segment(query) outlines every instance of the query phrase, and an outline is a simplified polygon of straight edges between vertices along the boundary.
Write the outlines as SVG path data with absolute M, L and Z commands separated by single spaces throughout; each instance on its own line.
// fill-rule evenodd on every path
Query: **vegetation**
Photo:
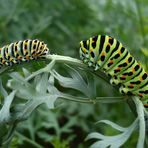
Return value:
M 143 65 L 148 70 L 148 15 L 147 17 L 148 4 L 147 0 L 140 1 L 140 0 L 123 1 L 115 0 L 106 0 L 102 1 L 94 0 L 90 1 L 86 0 L 47 0 L 43 1 L 27 0 L 0 0 L 0 43 L 1 47 L 12 42 L 22 40 L 28 38 L 33 39 L 37 38 L 47 43 L 51 53 L 57 54 L 47 56 L 45 61 L 34 61 L 15 66 L 8 68 L 1 69 L 0 94 L 0 143 L 1 147 L 9 147 L 13 148 L 20 147 L 32 147 L 41 148 L 45 147 L 66 148 L 80 148 L 92 146 L 92 148 L 98 147 L 103 148 L 110 146 L 113 148 L 120 147 L 123 143 L 123 147 L 137 147 L 141 148 L 145 139 L 145 146 L 148 146 L 147 133 L 145 138 L 145 128 L 144 115 L 148 116 L 147 112 L 143 107 L 140 101 L 136 97 L 132 99 L 127 99 L 119 94 L 118 89 L 113 87 L 108 83 L 108 79 L 99 70 L 96 74 L 79 60 L 79 41 L 86 39 L 94 35 L 101 34 L 108 34 L 120 40 Z

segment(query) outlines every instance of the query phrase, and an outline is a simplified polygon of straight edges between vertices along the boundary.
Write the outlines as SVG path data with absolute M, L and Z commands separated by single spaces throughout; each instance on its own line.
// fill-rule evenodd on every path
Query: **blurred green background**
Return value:
M 79 58 L 79 41 L 83 40 L 98 34 L 107 34 L 113 36 L 123 43 L 124 46 L 130 49 L 131 53 L 148 69 L 147 51 L 148 52 L 148 0 L 80 0 L 4 0 L 0 0 L 0 46 L 8 44 L 12 42 L 30 38 L 28 39 L 33 39 L 37 38 L 44 41 L 52 52 L 57 54 Z M 127 126 L 134 120 L 134 116 L 126 103 L 110 104 L 103 104 L 89 105 L 70 102 L 63 102 L 59 108 L 53 110 L 49 110 L 44 106 L 39 107 L 28 120 L 21 123 L 10 147 L 33 147 L 37 147 L 37 144 L 47 148 L 53 147 L 66 148 L 84 148 L 89 146 L 91 142 L 85 142 L 84 140 L 88 133 L 95 131 L 101 131 L 106 134 L 112 135 L 116 132 L 108 127 L 106 127 L 93 124 L 100 119 L 109 119 L 123 126 Z M 95 78 L 97 85 L 97 92 L 98 96 L 114 96 L 119 95 L 112 87 L 96 77 Z M 137 134 L 135 133 L 131 139 L 127 142 L 126 146 L 135 147 L 137 139 Z M 29 69 L 34 69 L 35 64 L 28 64 Z M 59 65 L 56 70 L 60 71 L 64 71 Z

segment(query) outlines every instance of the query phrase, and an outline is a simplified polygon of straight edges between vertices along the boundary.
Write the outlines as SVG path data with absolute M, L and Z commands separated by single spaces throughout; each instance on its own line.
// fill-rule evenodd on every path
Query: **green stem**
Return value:
M 90 71 L 104 80 L 108 83 L 109 83 L 110 85 L 109 80 L 108 76 L 105 75 L 103 71 L 99 70 L 98 71 L 94 71 L 94 69 L 93 69 L 90 67 L 89 67 L 80 60 L 66 56 L 56 55 L 50 55 L 50 54 L 46 56 L 46 59 L 53 60 L 55 60 L 55 62 L 62 63 L 60 62 L 64 63 L 74 65 L 80 68 L 86 69 L 86 70 Z
M 34 147 L 39 148 L 44 148 L 42 146 L 32 140 L 27 137 L 23 135 L 18 132 L 15 132 L 15 134 L 19 137 L 20 137 L 26 141 L 34 146 Z
M 25 79 L 27 80 L 25 81 L 28 81 L 37 75 L 41 74 L 41 73 L 50 71 L 54 65 L 55 64 L 55 60 L 53 59 L 47 66 L 41 69 L 40 69 L 37 71 L 33 73 Z
M 71 101 L 82 103 L 95 104 L 99 102 L 100 103 L 115 103 L 124 101 L 124 97 L 98 97 L 94 99 L 84 98 L 77 97 L 69 95 L 66 95 L 64 94 L 60 96 L 61 99 Z M 103 101 L 106 100 L 107 99 L 107 101 Z M 115 100 L 112 100 L 113 99 Z
M 145 133 L 145 125 L 144 112 L 144 108 L 142 103 L 139 99 L 138 97 L 133 97 L 133 100 L 135 103 L 137 111 L 139 122 L 139 136 L 137 146 L 137 148 L 143 148 L 144 147 Z
M 10 68 L 7 66 L 6 67 L 2 67 L 0 70 L 0 74 L 1 74 Z
M 136 118 L 138 116 L 136 110 L 136 106 L 134 102 L 130 97 L 128 100 L 127 98 L 127 103 L 130 109 L 133 113 Z
M 10 127 L 8 133 L 5 138 L 4 143 L 3 141 L 3 145 L 7 146 L 5 147 L 9 146 L 10 143 L 12 138 L 13 138 L 14 133 L 17 125 L 17 123 L 13 123 Z
M 65 95 L 59 97 L 61 98 L 61 99 L 70 101 L 82 103 L 95 104 L 96 102 L 92 99 L 87 99 L 89 98 L 85 99 L 82 99 L 78 97 L 71 96 Z

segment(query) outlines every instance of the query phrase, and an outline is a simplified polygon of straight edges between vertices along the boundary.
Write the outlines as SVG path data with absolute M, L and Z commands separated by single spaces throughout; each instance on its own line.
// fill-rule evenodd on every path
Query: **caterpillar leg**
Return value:
M 96 64 L 95 65 L 95 70 L 94 68 L 95 71 L 99 69 L 100 69 L 100 65 Z

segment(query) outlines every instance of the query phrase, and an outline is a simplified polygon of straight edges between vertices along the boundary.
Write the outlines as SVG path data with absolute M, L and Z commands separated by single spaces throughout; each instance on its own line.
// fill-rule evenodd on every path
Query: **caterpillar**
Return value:
M 145 107 L 148 107 L 148 74 L 145 70 L 138 62 L 123 45 L 119 41 L 112 37 L 107 35 L 99 35 L 90 38 L 86 40 L 80 42 L 80 48 L 79 53 L 80 51 L 80 57 L 84 63 L 88 64 L 88 66 L 93 67 L 95 71 L 96 70 L 100 69 L 104 71 L 104 73 L 108 75 L 110 78 L 110 83 L 114 85 L 118 85 L 119 87 L 119 92 L 126 95 L 130 95 L 139 96 L 139 97 L 142 101 Z
M 27 39 L 27 40 L 15 42 L 8 45 L 4 46 L 1 48 L 0 49 L 0 68 L 5 65 L 10 66 L 14 64 L 18 64 L 22 62 L 23 61 L 27 61 L 37 59 L 44 56 L 49 53 L 49 49 L 47 47 L 47 43 L 46 45 L 43 41 L 39 41 L 38 39 L 33 40 Z

